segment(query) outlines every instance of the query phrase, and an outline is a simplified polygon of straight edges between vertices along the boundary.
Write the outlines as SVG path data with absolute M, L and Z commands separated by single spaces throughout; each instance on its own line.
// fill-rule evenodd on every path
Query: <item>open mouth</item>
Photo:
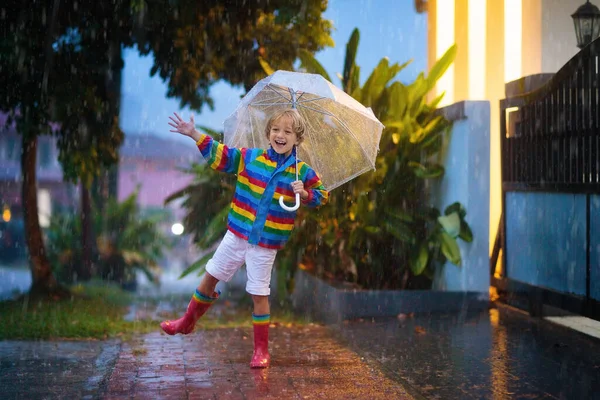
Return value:
M 274 141 L 275 143 L 276 144 L 280 146 L 284 146 L 288 143 L 285 141 L 276 140 Z

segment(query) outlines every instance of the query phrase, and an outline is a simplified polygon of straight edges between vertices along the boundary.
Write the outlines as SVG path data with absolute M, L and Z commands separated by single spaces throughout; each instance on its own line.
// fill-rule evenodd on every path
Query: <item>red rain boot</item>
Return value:
M 265 368 L 269 367 L 270 363 L 270 356 L 268 350 L 269 324 L 268 323 L 264 324 L 254 324 L 254 351 L 252 359 L 250 363 L 251 368 Z
M 198 319 L 202 316 L 219 296 L 219 292 L 214 292 L 212 297 L 203 296 L 197 289 L 189 304 L 186 312 L 184 316 L 176 320 L 164 321 L 160 325 L 164 332 L 170 335 L 174 335 L 178 333 L 184 334 L 188 334 L 192 332 Z

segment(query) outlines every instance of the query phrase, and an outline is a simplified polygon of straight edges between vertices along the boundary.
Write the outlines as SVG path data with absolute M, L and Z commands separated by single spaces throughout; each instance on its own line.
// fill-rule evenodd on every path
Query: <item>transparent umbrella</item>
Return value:
M 376 118 L 371 109 L 364 106 L 320 75 L 279 70 L 258 82 L 243 98 L 235 111 L 224 121 L 224 143 L 230 147 L 267 148 L 269 143 L 264 133 L 265 126 L 272 114 L 284 108 L 296 108 L 306 121 L 307 127 L 304 141 L 298 146 L 297 153 L 298 157 L 310 165 L 319 175 L 326 189 L 331 190 L 368 171 L 375 169 L 375 161 L 383 128 L 383 124 Z M 296 209 L 299 205 L 299 195 L 296 195 L 296 206 L 291 209 Z M 287 209 L 291 208 L 285 206 L 281 197 L 280 204 Z

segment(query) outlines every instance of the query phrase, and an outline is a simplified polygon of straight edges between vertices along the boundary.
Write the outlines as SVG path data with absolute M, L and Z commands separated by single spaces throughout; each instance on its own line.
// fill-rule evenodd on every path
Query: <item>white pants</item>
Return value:
M 228 230 L 213 256 L 208 262 L 205 271 L 220 281 L 229 282 L 237 270 L 245 263 L 247 271 L 247 279 L 246 290 L 250 295 L 270 295 L 270 287 L 271 273 L 277 250 L 264 248 L 254 245 L 249 244 L 248 241 L 236 236 Z

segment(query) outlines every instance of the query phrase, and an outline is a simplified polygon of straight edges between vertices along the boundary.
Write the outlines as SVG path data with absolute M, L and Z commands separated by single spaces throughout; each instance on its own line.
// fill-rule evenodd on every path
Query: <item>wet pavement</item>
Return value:
M 415 390 L 430 399 L 600 399 L 600 341 L 544 320 L 534 319 L 520 311 L 501 305 L 496 309 L 474 314 L 425 315 L 375 321 L 349 322 L 335 326 L 335 331 L 344 344 L 366 358 L 375 360 L 391 379 L 404 383 L 407 388 Z
M 251 329 L 221 329 L 197 332 L 190 335 L 170 337 L 159 333 L 152 333 L 124 345 L 102 398 L 110 399 L 164 399 L 168 398 L 177 399 L 412 399 L 402 385 L 386 377 L 379 369 L 333 339 L 330 330 L 322 326 L 313 325 L 304 327 L 276 327 L 271 329 L 271 346 L 272 366 L 263 370 L 249 369 L 249 363 L 252 353 L 252 342 Z
M 117 340 L 104 341 L 0 341 L 0 396 L 3 400 L 22 399 L 95 399 L 107 381 L 112 371 L 121 346 Z
M 0 341 L 0 399 L 164 399 L 425 399 L 600 399 L 600 341 L 544 320 L 536 319 L 505 306 L 499 306 L 485 312 L 404 316 L 389 319 L 352 321 L 326 327 L 317 324 L 285 326 L 274 320 L 269 339 L 273 365 L 267 370 L 251 370 L 248 365 L 252 352 L 252 327 L 205 330 L 200 329 L 190 335 L 170 337 L 158 331 L 125 341 Z M 163 305 L 153 312 L 166 312 Z M 144 311 L 132 309 L 131 315 Z M 210 312 L 219 312 L 218 306 Z

